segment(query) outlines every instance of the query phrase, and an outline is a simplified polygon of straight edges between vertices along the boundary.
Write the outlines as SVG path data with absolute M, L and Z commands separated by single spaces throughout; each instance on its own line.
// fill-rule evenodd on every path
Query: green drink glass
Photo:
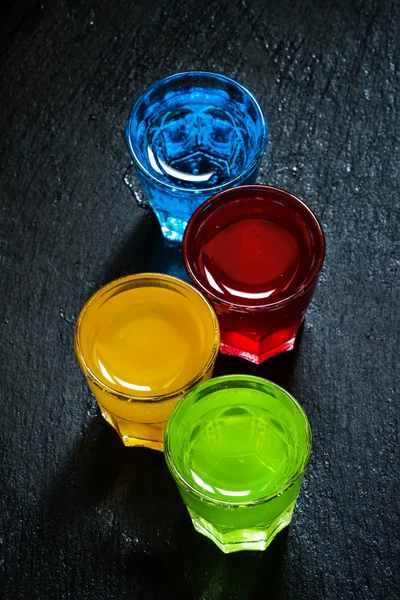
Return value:
M 164 448 L 167 465 L 177 484 L 196 530 L 212 540 L 225 554 L 242 550 L 265 550 L 277 534 L 290 523 L 311 450 L 311 431 L 307 416 L 295 398 L 279 386 L 263 378 L 245 375 L 217 377 L 194 388 L 176 405 L 167 422 L 164 439 Z

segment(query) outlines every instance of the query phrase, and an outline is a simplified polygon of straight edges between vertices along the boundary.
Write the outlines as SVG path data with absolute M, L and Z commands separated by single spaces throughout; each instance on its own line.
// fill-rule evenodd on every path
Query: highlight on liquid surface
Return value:
M 207 282 L 208 286 L 217 296 L 238 304 L 262 305 L 279 299 L 287 295 L 303 281 L 309 269 L 307 258 L 309 250 L 303 238 L 272 217 L 249 216 L 227 224 L 215 230 L 214 235 L 202 246 L 199 261 L 199 268 L 202 276 Z
M 98 378 L 116 391 L 137 396 L 151 396 L 170 393 L 178 390 L 196 376 L 206 364 L 213 344 L 213 332 L 208 311 L 201 298 L 195 295 L 190 299 L 175 291 L 158 287 L 138 287 L 131 289 L 127 289 L 111 297 L 94 311 L 87 312 L 81 334 L 84 355 L 91 369 Z
M 138 139 L 137 144 L 143 161 L 149 171 L 171 184 L 190 189 L 207 188 L 222 184 L 239 175 L 253 159 L 258 150 L 256 126 L 247 109 L 246 105 L 230 98 L 228 92 L 197 87 L 170 95 L 157 105 L 147 118 L 139 123 L 137 133 Z
M 254 390 L 229 390 L 232 396 L 240 394 L 240 398 L 235 405 L 213 408 L 218 402 L 215 396 L 218 392 L 203 399 L 203 415 L 198 424 L 193 425 L 191 430 L 184 461 L 185 476 L 193 485 L 207 496 L 218 500 L 246 502 L 271 495 L 282 487 L 294 471 L 293 466 L 297 463 L 298 455 L 292 430 L 266 407 L 246 403 L 251 397 L 261 393 Z

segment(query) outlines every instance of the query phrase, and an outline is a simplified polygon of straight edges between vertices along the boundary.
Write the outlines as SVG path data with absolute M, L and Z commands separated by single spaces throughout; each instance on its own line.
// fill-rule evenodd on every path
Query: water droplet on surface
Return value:
M 68 323 L 71 324 L 75 324 L 75 317 L 72 315 L 69 317 L 68 318 L 61 307 L 60 309 L 60 317 Z
M 133 165 L 131 162 L 124 175 L 124 182 L 130 190 L 134 197 L 137 203 L 140 207 L 144 208 L 151 207 L 145 195 L 139 187 L 139 184 L 136 178 Z
M 139 206 L 144 207 L 148 207 L 149 205 L 148 201 L 144 194 L 139 190 L 132 190 L 134 196 Z

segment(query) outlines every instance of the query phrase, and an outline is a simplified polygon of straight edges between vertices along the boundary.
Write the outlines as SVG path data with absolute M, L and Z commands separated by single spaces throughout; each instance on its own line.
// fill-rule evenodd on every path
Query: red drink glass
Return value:
M 319 221 L 307 205 L 287 191 L 268 186 L 255 185 L 231 188 L 216 195 L 200 206 L 190 219 L 183 241 L 183 254 L 187 270 L 191 278 L 213 305 L 219 320 L 221 335 L 220 349 L 222 353 L 239 356 L 258 364 L 279 353 L 293 349 L 298 331 L 305 317 L 306 311 L 313 295 L 325 256 L 325 237 Z

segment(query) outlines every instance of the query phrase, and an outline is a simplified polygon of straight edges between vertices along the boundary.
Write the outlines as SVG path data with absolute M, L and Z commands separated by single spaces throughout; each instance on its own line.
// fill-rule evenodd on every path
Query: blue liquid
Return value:
M 249 157 L 253 156 L 252 141 L 254 134 L 254 124 L 249 116 L 239 110 L 238 106 L 226 102 L 227 98 L 213 95 L 213 104 L 208 105 L 191 103 L 192 98 L 190 94 L 185 94 L 177 98 L 173 98 L 149 121 L 147 131 L 144 122 L 139 130 L 139 142 L 143 155 L 148 158 L 147 168 L 173 185 L 195 190 L 219 185 L 239 175 L 243 170 Z
M 136 161 L 137 173 L 142 186 L 159 220 L 165 237 L 172 240 L 180 241 L 188 220 L 196 208 L 211 196 L 227 187 L 254 182 L 266 141 L 266 123 L 256 102 L 244 89 L 221 77 L 225 89 L 210 89 L 210 82 L 202 86 L 193 75 L 193 84 L 183 89 L 177 84 L 175 90 L 162 93 L 162 81 L 159 90 L 154 86 L 148 96 L 142 99 L 143 107 L 133 111 L 127 125 L 128 143 Z

